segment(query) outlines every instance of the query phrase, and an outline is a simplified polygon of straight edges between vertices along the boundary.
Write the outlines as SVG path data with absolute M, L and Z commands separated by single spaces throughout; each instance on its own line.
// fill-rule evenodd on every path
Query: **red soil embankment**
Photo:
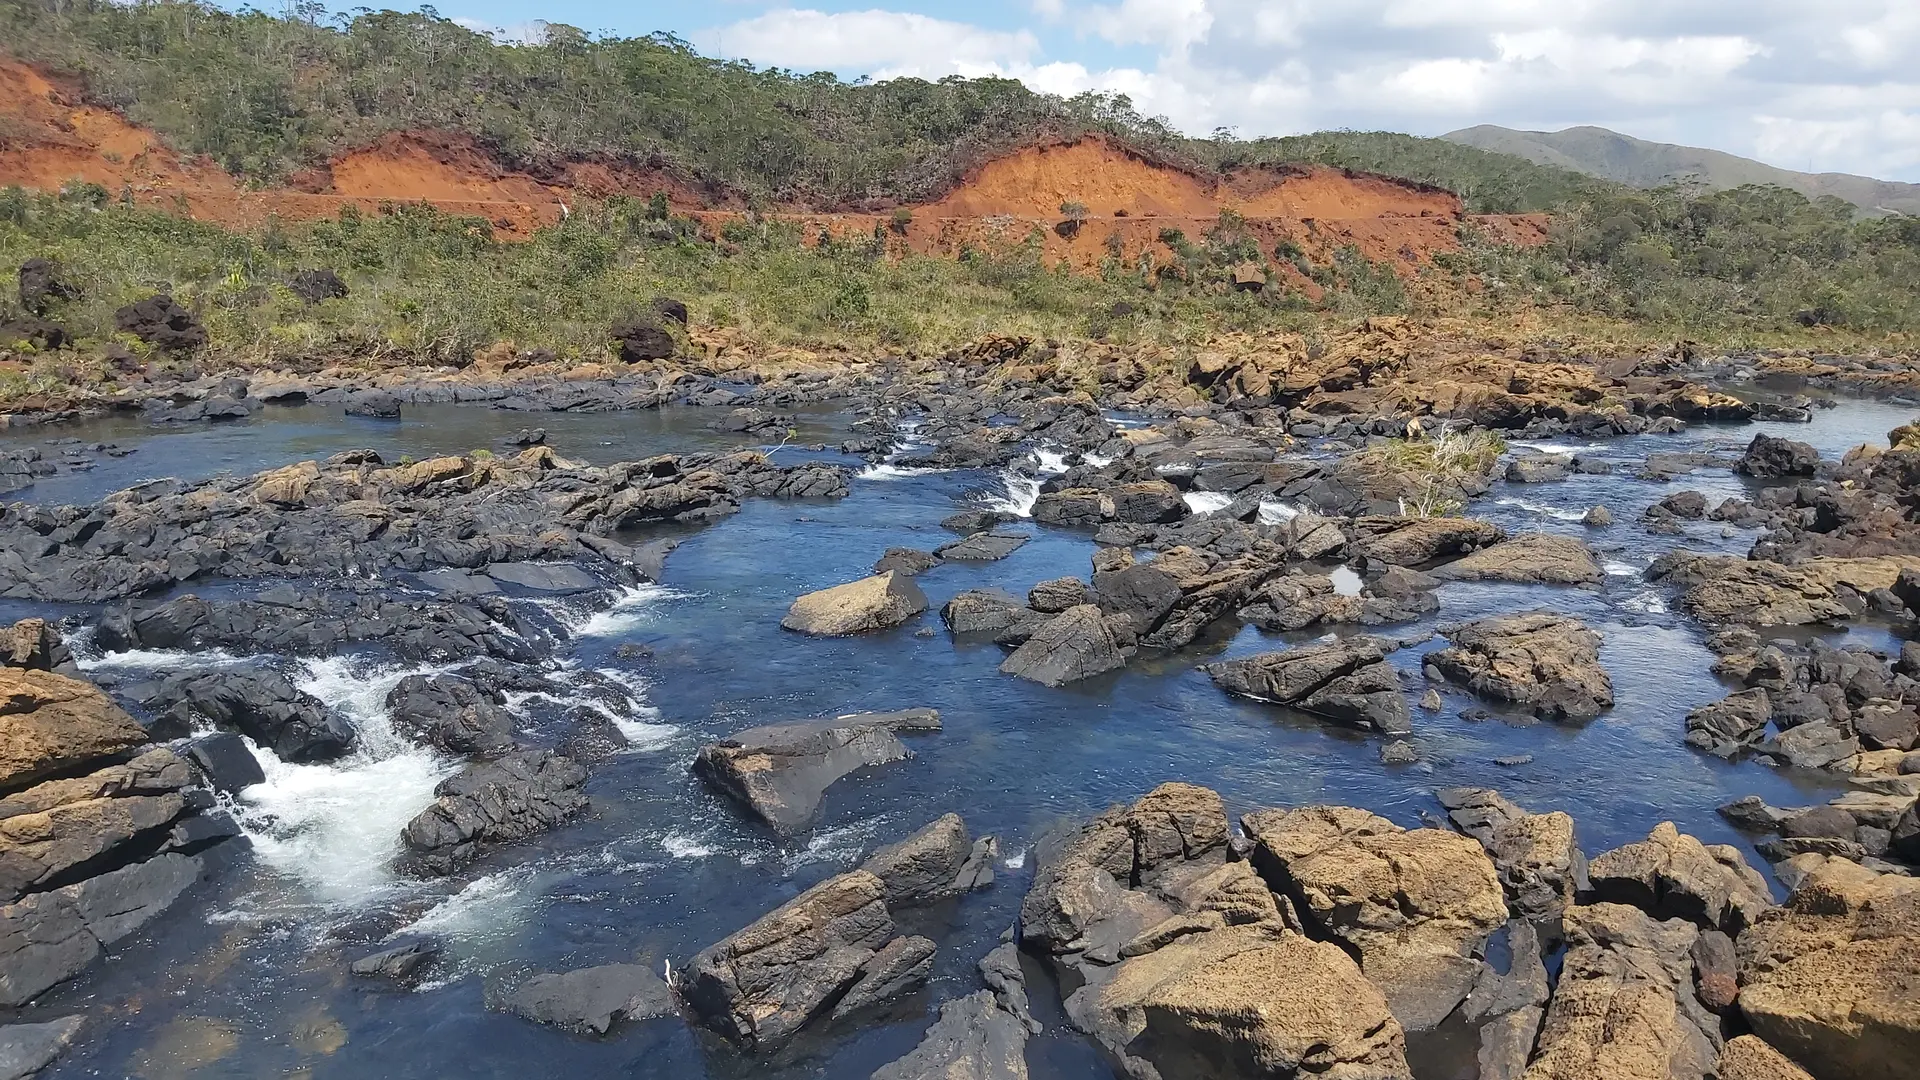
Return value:
M 1457 249 L 1459 225 L 1471 219 L 1503 242 L 1533 245 L 1546 237 L 1544 215 L 1468 217 L 1453 194 L 1385 178 L 1322 168 L 1255 168 L 1209 177 L 1159 162 L 1102 138 L 1091 138 L 1027 148 L 985 163 L 939 200 L 905 209 L 904 242 L 918 252 L 952 254 L 970 246 L 1019 243 L 1038 230 L 1048 259 L 1091 270 L 1110 257 L 1171 262 L 1170 229 L 1198 243 L 1231 211 L 1285 279 L 1300 276 L 1278 252 L 1294 248 L 1320 264 L 1351 244 L 1368 258 L 1411 273 L 1438 252 Z M 347 204 L 371 211 L 386 203 L 427 202 L 449 212 L 486 218 L 504 237 L 524 237 L 561 219 L 579 199 L 666 194 L 675 211 L 696 214 L 715 228 L 741 211 L 740 199 L 700 187 L 666 168 L 609 160 L 567 161 L 533 174 L 504 167 L 467 136 L 430 132 L 395 132 L 295 177 L 290 187 L 248 190 L 211 160 L 185 157 L 110 110 L 85 105 L 79 91 L 20 63 L 0 58 L 0 184 L 52 191 L 75 179 L 103 185 L 110 193 L 229 226 L 334 216 Z M 903 228 L 892 214 L 827 213 L 783 206 L 772 215 L 801 223 L 809 235 L 866 236 Z M 1086 209 L 1078 229 L 1058 229 L 1070 202 Z

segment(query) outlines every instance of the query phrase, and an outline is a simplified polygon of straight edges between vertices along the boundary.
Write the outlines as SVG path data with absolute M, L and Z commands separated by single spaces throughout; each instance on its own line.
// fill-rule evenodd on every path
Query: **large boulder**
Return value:
M 605 1034 L 616 1022 L 674 1015 L 678 1006 L 672 991 L 661 977 L 645 967 L 628 964 L 613 964 L 556 974 L 539 974 L 503 996 L 499 1007 L 533 1021 L 583 1033 Z
M 1686 741 L 1689 745 L 1726 758 L 1761 741 L 1772 715 L 1772 703 L 1766 688 L 1754 687 L 1690 711 L 1686 718 Z
M 1587 862 L 1576 839 L 1573 818 L 1564 812 L 1530 813 L 1490 789 L 1458 787 L 1440 789 L 1435 793 L 1455 828 L 1479 841 L 1493 861 L 1516 912 L 1533 919 L 1552 919 L 1573 902 L 1578 893 L 1588 888 Z
M 1820 462 L 1819 451 L 1811 445 L 1761 433 L 1756 435 L 1734 467 L 1737 472 L 1760 478 L 1791 477 L 1810 477 L 1814 475 Z
M 1049 525 L 1090 529 L 1097 528 L 1103 521 L 1112 519 L 1115 511 L 1114 501 L 1103 492 L 1089 488 L 1076 488 L 1040 494 L 1036 500 L 1031 512 L 1034 521 Z
M 546 749 L 510 753 L 496 760 L 468 765 L 435 788 L 436 801 L 413 818 L 403 830 L 404 853 L 399 864 L 409 873 L 446 874 L 479 856 L 487 846 L 521 841 L 545 831 L 585 810 L 589 801 L 580 790 L 586 779 L 586 770 L 570 758 Z
M 1366 976 L 1383 990 L 1403 1028 L 1417 1031 L 1435 1028 L 1466 996 L 1483 970 L 1478 956 L 1487 938 L 1508 920 L 1508 907 L 1496 868 L 1480 844 L 1468 837 L 1438 829 L 1408 830 L 1368 812 L 1346 807 L 1319 806 L 1290 810 L 1259 811 L 1243 817 L 1242 828 L 1255 845 L 1253 859 L 1263 876 L 1288 897 L 1313 932 L 1341 941 L 1355 951 Z
M 1528 532 L 1491 545 L 1432 571 L 1433 575 L 1444 580 L 1465 581 L 1499 581 L 1536 584 L 1587 585 L 1598 583 L 1605 575 L 1588 546 L 1575 538 Z
M 1030 1029 L 1013 1013 L 1002 1007 L 992 991 L 982 990 L 942 1004 L 938 1018 L 912 1052 L 874 1071 L 870 1080 L 1026 1080 L 1030 1076 L 1024 1052 Z
M 818 636 L 844 636 L 895 627 L 927 609 L 927 598 L 911 578 L 897 572 L 890 571 L 867 578 L 804 595 L 794 601 L 781 625 L 787 629 Z
M 783 834 L 797 831 L 811 821 L 827 788 L 841 778 L 860 769 L 904 760 L 911 756 L 896 734 L 940 731 L 939 713 L 927 708 L 890 713 L 867 713 L 752 728 L 701 749 L 693 764 L 693 771 L 710 785 L 730 797 Z
M 1083 604 L 1068 609 L 1036 627 L 1031 636 L 1000 664 L 1000 671 L 1053 687 L 1092 677 L 1125 665 L 1131 650 L 1122 645 L 1111 620 L 1118 619 L 1125 623 L 1126 616 L 1107 616 L 1094 604 Z
M 1429 655 L 1428 661 L 1447 678 L 1484 697 L 1525 706 L 1537 716 L 1549 719 L 1582 719 L 1596 716 L 1613 705 L 1611 681 L 1599 662 L 1600 637 L 1576 620 L 1544 611 L 1483 619 L 1444 631 L 1452 646 Z
M 958 594 L 941 609 L 942 620 L 955 635 L 997 635 L 1023 622 L 1038 620 L 1039 615 L 1010 593 L 995 589 L 965 590 Z
M 1740 984 L 1739 1006 L 1757 1034 L 1820 1080 L 1893 1080 L 1913 1076 L 1914 1063 L 1920 1060 L 1920 879 L 1872 871 L 1842 859 L 1827 859 L 1804 879 L 1784 906 L 1762 915 L 1738 940 Z
M 1268 544 L 1259 544 L 1234 558 L 1218 560 L 1199 550 L 1183 545 L 1164 550 L 1148 566 L 1166 572 L 1178 585 L 1182 594 L 1153 630 L 1140 632 L 1142 645 L 1171 650 L 1189 645 L 1217 620 L 1242 608 L 1256 591 L 1279 572 L 1283 564 L 1280 551 Z
M 72 675 L 77 673 L 71 654 L 55 624 L 43 618 L 27 618 L 0 630 L 0 666 L 34 669 Z
M 456 675 L 407 675 L 387 694 L 386 703 L 390 721 L 396 729 L 422 743 L 452 754 L 490 756 L 506 752 L 513 744 L 515 724 L 498 700 L 471 680 Z
M 46 671 L 0 666 L 0 790 L 14 789 L 144 744 L 149 737 L 140 724 L 91 684 Z
M 1184 594 L 1179 581 L 1163 568 L 1148 564 L 1131 564 L 1118 569 L 1095 571 L 1092 580 L 1093 602 L 1107 614 L 1127 615 L 1137 634 L 1151 633 L 1181 600 Z
M 167 678 L 149 704 L 174 730 L 189 730 L 199 717 L 225 729 L 237 731 L 290 763 L 335 759 L 351 749 L 357 735 L 351 724 L 310 694 L 300 691 L 284 675 L 262 669 L 189 672 Z
M 1231 693 L 1288 706 L 1345 724 L 1386 734 L 1409 734 L 1412 730 L 1411 713 L 1397 673 L 1386 660 L 1387 646 L 1376 638 L 1359 637 L 1217 663 L 1204 668 L 1216 684 Z
M 1905 560 L 1876 558 L 1849 559 L 1815 558 L 1790 566 L 1772 561 L 1671 551 L 1655 560 L 1647 572 L 1649 579 L 1672 583 L 1682 588 L 1681 607 L 1690 615 L 1711 624 L 1740 624 L 1756 627 L 1801 625 L 1849 620 L 1853 616 L 1844 599 L 1847 593 L 1865 594 L 1895 584 Z
M 120 308 L 114 313 L 116 330 L 130 334 L 155 347 L 169 352 L 184 352 L 204 346 L 208 341 L 207 331 L 191 312 L 179 305 L 169 294 L 157 294 Z
M 998 846 L 991 836 L 974 843 L 961 816 L 949 812 L 902 841 L 877 849 L 861 866 L 884 882 L 889 909 L 922 905 L 964 894 L 993 882 L 993 858 Z
M 1357 1080 L 1411 1080 L 1403 1033 L 1381 992 L 1337 945 L 1250 924 L 1183 936 L 1156 950 L 1126 960 L 1099 991 L 1096 1004 L 1106 1042 L 1124 1057 L 1148 1063 L 1155 1072 L 1128 1071 L 1130 1075 L 1225 1080 L 1236 1077 L 1312 1078 L 1335 1077 Z
M 1596 856 L 1587 867 L 1593 896 L 1604 902 L 1634 905 L 1663 918 L 1683 918 L 1734 937 L 1774 905 L 1764 878 L 1748 865 L 1738 849 L 1728 845 L 1705 845 L 1691 835 L 1679 833 L 1672 822 L 1657 824 L 1646 840 L 1620 847 Z
M 0 1005 L 20 1006 L 55 985 L 80 973 L 102 955 L 104 949 L 123 939 L 168 909 L 200 876 L 202 865 L 200 858 L 173 852 L 164 854 L 49 891 L 31 894 L 15 903 L 0 907 Z
M 1701 1080 L 1708 1076 L 1719 1054 L 1719 1022 L 1700 1001 L 1695 993 L 1691 952 L 1700 931 L 1684 920 L 1657 921 L 1636 907 L 1606 903 L 1569 908 L 1563 917 L 1568 951 L 1524 1080 Z
M 142 853 L 147 841 L 189 810 L 183 790 L 195 779 L 187 764 L 169 749 L 154 749 L 126 763 L 109 765 L 83 777 L 47 781 L 0 800 L 0 879 L 0 904 L 66 881 L 100 863 Z
M 867 871 L 858 870 L 825 880 L 749 926 L 700 952 L 690 963 L 682 986 L 686 999 L 707 1025 L 751 1049 L 766 1050 L 780 1045 L 856 986 L 895 936 L 895 926 L 885 902 L 885 883 Z

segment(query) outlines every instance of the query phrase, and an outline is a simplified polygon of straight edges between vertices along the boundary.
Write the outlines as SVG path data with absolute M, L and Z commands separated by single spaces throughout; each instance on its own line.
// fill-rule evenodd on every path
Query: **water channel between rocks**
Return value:
M 953 538 L 937 522 L 958 508 L 1032 498 L 1032 481 L 988 471 L 903 471 L 800 448 L 846 438 L 847 414 L 806 412 L 776 461 L 843 460 L 855 473 L 850 497 L 830 502 L 748 499 L 740 513 L 685 536 L 658 585 L 632 588 L 613 605 L 530 599 L 573 634 L 562 662 L 608 675 L 631 694 L 608 707 L 631 745 L 593 772 L 589 816 L 494 855 L 445 884 L 410 883 L 387 868 L 401 828 L 457 764 L 394 736 L 381 713 L 386 691 L 413 666 L 355 653 L 283 664 L 298 684 L 359 724 L 362 748 L 335 764 L 289 766 L 267 758 L 268 781 L 238 800 L 255 851 L 214 879 L 211 895 L 176 910 L 121 947 L 112 962 L 47 995 L 51 1011 L 85 1010 L 105 1020 L 45 1077 L 180 1077 L 861 1077 L 913 1047 L 927 1026 L 926 1006 L 974 989 L 973 966 L 1012 922 L 1032 872 L 1031 844 L 1048 830 L 1177 778 L 1217 788 L 1231 812 L 1330 802 L 1364 807 L 1410 827 L 1437 816 L 1436 786 L 1492 786 L 1530 810 L 1571 812 L 1588 855 L 1641 838 L 1663 819 L 1707 841 L 1751 846 L 1713 808 L 1748 793 L 1782 806 L 1826 801 L 1841 783 L 1698 754 L 1681 744 L 1686 711 L 1724 695 L 1700 627 L 1672 610 L 1673 591 L 1640 578 L 1651 559 L 1676 545 L 1744 555 L 1757 533 L 1697 522 L 1685 538 L 1649 535 L 1640 513 L 1672 490 L 1699 489 L 1711 500 L 1752 493 L 1750 480 L 1712 469 L 1665 484 L 1635 479 L 1631 468 L 1539 485 L 1496 484 L 1465 511 L 1508 528 L 1581 536 L 1609 570 L 1598 589 L 1455 583 L 1442 587 L 1439 614 L 1389 631 L 1397 637 L 1468 617 L 1541 607 L 1576 616 L 1600 633 L 1618 704 L 1599 719 L 1575 725 L 1461 717 L 1482 704 L 1451 690 L 1440 713 L 1415 713 L 1417 765 L 1383 766 L 1377 740 L 1298 713 L 1224 696 L 1196 665 L 1317 637 L 1218 630 L 1193 648 L 1056 690 L 998 673 L 1000 647 L 958 643 L 939 625 L 938 608 L 962 589 L 997 587 L 1022 595 L 1039 580 L 1088 574 L 1091 534 L 1017 524 L 1033 540 L 999 563 L 945 563 L 919 577 L 931 608 L 899 629 L 845 640 L 801 637 L 778 625 L 794 596 L 863 576 L 888 546 L 930 549 Z M 618 962 L 676 965 L 811 885 L 951 809 L 1002 841 L 998 883 L 930 914 L 920 930 L 940 943 L 934 980 L 884 1022 L 807 1036 L 772 1059 L 749 1059 L 683 1024 L 637 1024 L 603 1041 L 567 1035 L 486 1009 L 486 987 L 520 974 Z M 70 438 L 130 450 L 6 497 L 46 503 L 88 502 L 147 478 L 246 473 L 367 445 L 394 459 L 486 448 L 536 423 L 559 454 L 603 464 L 661 453 L 764 445 L 764 439 L 710 432 L 700 410 L 524 417 L 482 407 L 413 407 L 401 423 L 347 419 L 317 407 L 269 410 L 243 423 L 165 431 L 127 420 L 0 436 L 0 450 Z M 814 829 L 782 844 L 692 777 L 687 767 L 703 742 L 763 722 L 915 706 L 940 709 L 946 730 L 908 741 L 916 757 L 833 786 Z M 1830 460 L 1912 418 L 1907 408 L 1848 401 L 1805 424 L 1758 424 L 1577 445 L 1580 451 L 1631 466 L 1652 452 L 1742 445 L 1759 430 L 1813 443 Z M 343 959 L 405 922 L 448 941 L 432 981 L 410 991 L 374 991 L 347 978 Z M 1026 1051 L 1034 1078 L 1111 1077 L 1090 1043 L 1065 1025 L 1040 978 L 1035 1001 L 1046 1029 Z M 219 656 L 91 653 L 94 675 L 128 679 L 219 662 Z M 0 601 L 0 622 L 30 615 L 89 615 L 89 609 Z M 1578 518 L 1592 504 L 1609 506 L 1616 525 L 1590 530 Z M 1848 636 L 1884 649 L 1888 629 L 1863 620 Z M 1435 643 L 1392 656 L 1413 674 Z M 515 702 L 530 723 L 561 702 Z M 1429 1080 L 1452 1074 L 1415 1061 Z

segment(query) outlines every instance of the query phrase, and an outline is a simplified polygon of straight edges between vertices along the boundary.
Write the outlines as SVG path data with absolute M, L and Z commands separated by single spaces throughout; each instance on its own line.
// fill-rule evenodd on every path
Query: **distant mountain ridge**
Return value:
M 1783 169 L 1721 151 L 1642 140 L 1599 127 L 1579 126 L 1556 132 L 1521 131 L 1489 124 L 1449 132 L 1442 139 L 1471 147 L 1523 157 L 1531 161 L 1643 188 L 1691 178 L 1717 190 L 1752 184 L 1772 184 L 1796 190 L 1811 198 L 1832 194 L 1870 214 L 1920 214 L 1920 184 L 1886 181 L 1844 173 L 1809 173 Z

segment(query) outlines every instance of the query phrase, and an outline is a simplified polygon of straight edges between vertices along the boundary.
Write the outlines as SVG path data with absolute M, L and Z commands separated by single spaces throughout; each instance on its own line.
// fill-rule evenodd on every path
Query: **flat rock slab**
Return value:
M 937 548 L 933 553 L 942 559 L 960 561 L 996 561 L 1006 557 L 1026 544 L 1029 538 L 1024 535 L 989 531 L 976 533 L 962 539 Z
M 1603 570 L 1587 545 L 1574 538 L 1534 533 L 1518 535 L 1475 552 L 1432 571 L 1433 576 L 1446 580 L 1463 581 L 1488 581 L 1572 585 L 1594 584 L 1604 579 Z
M 76 1015 L 42 1023 L 0 1025 L 0 1080 L 22 1080 L 37 1073 L 55 1060 L 71 1043 L 84 1025 L 85 1017 Z
M 677 1009 L 673 992 L 658 974 L 638 965 L 613 964 L 564 973 L 538 975 L 502 998 L 501 1008 L 534 1021 L 582 1033 L 605 1034 L 616 1022 L 673 1015 Z
M 911 756 L 897 734 L 940 731 L 939 713 L 931 709 L 914 709 L 891 713 L 868 713 L 751 728 L 702 749 L 692 765 L 694 773 L 784 834 L 799 830 L 811 821 L 827 788 L 843 777 L 860 769 L 904 760 Z
M 794 601 L 782 623 L 784 628 L 816 636 L 845 636 L 896 627 L 927 609 L 928 602 L 924 594 L 909 577 L 893 570 L 867 578 L 803 595 Z
M 1085 603 L 1066 610 L 1035 629 L 1031 637 L 1001 664 L 1000 671 L 1053 687 L 1084 679 L 1124 666 L 1129 655 L 1116 638 L 1112 625 L 1097 606 Z
M 603 587 L 603 583 L 579 567 L 565 563 L 549 564 L 523 562 L 491 563 L 485 574 L 494 581 L 515 586 L 531 591 L 564 594 L 592 591 Z

